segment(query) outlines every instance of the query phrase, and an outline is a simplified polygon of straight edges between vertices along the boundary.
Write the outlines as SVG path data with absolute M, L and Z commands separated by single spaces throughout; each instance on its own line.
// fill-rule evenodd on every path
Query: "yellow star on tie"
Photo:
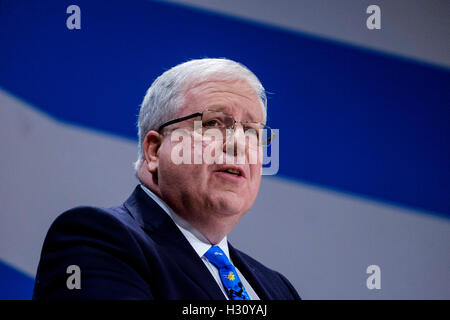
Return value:
M 228 275 L 226 275 L 226 278 L 231 281 L 234 281 L 235 280 L 235 276 L 233 272 L 230 271 Z

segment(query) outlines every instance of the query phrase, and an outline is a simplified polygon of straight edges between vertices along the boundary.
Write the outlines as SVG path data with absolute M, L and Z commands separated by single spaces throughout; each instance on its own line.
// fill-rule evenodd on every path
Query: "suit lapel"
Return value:
M 140 186 L 137 186 L 131 196 L 124 204 L 131 214 L 144 230 L 151 235 L 152 239 L 164 248 L 164 251 L 179 265 L 181 270 L 204 290 L 212 300 L 223 300 L 224 296 L 217 283 L 201 259 L 181 232 L 169 216 L 163 210 L 159 205 L 144 192 Z
M 238 268 L 255 291 L 261 300 L 269 300 L 273 299 L 267 286 L 263 285 L 266 283 L 263 276 L 258 269 L 254 268 L 242 254 L 238 251 L 228 242 L 230 257 L 236 267 Z

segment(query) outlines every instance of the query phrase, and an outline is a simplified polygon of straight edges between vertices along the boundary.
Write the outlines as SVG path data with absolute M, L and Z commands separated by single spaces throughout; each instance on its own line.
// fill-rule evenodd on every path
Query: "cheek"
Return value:
M 191 163 L 184 163 L 176 164 L 171 158 L 177 149 L 174 150 L 175 144 L 162 146 L 160 153 L 159 169 L 161 177 L 166 183 L 170 182 L 173 186 L 187 188 L 200 188 L 207 176 L 207 168 L 205 164 L 194 164 L 194 151 L 192 147 L 191 154 L 192 156 Z
M 172 183 L 172 181 L 180 178 L 181 177 L 177 177 L 177 172 L 176 168 L 173 167 L 177 166 L 171 161 L 171 156 L 170 149 L 168 148 L 162 148 L 160 152 L 159 158 L 158 177 L 159 183 L 162 185 L 166 185 Z
M 256 191 L 256 193 L 259 189 L 262 177 L 261 172 L 262 168 L 261 165 L 257 164 L 259 165 L 250 165 L 251 176 L 250 187 L 251 189 Z

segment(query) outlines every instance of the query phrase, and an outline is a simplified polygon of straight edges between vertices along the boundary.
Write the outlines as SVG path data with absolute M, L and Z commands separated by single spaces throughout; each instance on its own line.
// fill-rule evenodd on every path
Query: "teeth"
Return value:
M 233 169 L 226 169 L 225 171 L 232 174 L 240 175 L 240 174 L 239 170 Z

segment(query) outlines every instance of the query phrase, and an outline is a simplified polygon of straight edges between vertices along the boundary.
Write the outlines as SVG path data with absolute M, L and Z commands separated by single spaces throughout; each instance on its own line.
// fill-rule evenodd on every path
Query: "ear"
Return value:
M 159 162 L 159 154 L 160 148 L 162 141 L 162 136 L 157 132 L 152 130 L 148 132 L 145 138 L 142 146 L 146 162 L 145 164 L 146 168 L 149 172 L 153 174 L 157 173 Z

